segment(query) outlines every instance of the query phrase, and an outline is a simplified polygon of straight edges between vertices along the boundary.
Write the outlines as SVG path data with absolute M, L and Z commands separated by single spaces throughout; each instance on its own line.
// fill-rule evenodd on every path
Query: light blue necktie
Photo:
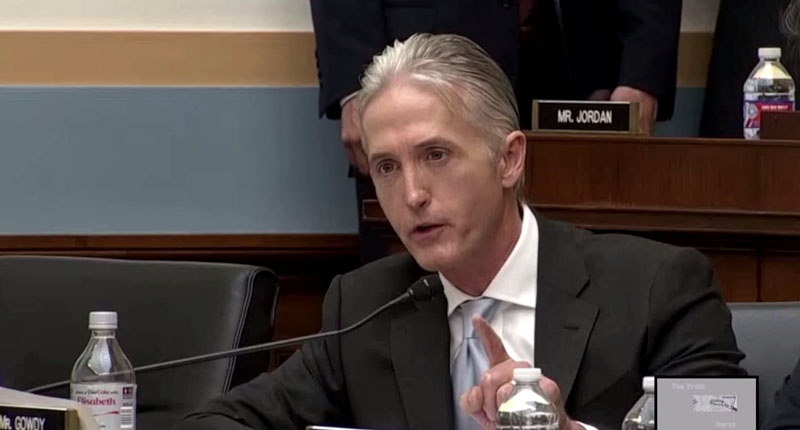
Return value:
M 480 339 L 475 332 L 472 322 L 472 317 L 477 314 L 481 316 L 488 321 L 491 317 L 496 307 L 497 301 L 490 298 L 483 298 L 464 302 L 460 306 L 463 322 L 463 339 L 456 352 L 451 371 L 455 411 L 455 430 L 481 430 L 480 425 L 460 408 L 460 396 L 479 382 L 482 375 L 489 368 L 489 361 Z

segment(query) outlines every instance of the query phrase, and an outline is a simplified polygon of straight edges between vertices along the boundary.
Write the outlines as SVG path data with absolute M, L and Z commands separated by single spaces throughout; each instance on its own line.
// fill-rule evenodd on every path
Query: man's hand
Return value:
M 485 430 L 495 430 L 495 423 L 498 406 L 508 399 L 512 390 L 513 368 L 531 367 L 530 363 L 512 360 L 506 351 L 501 339 L 481 316 L 475 316 L 471 321 L 481 340 L 488 357 L 490 368 L 484 373 L 478 386 L 474 386 L 460 397 L 460 405 L 463 411 L 471 415 Z M 543 376 L 539 385 L 558 410 L 560 430 L 579 430 L 583 427 L 578 423 L 570 420 L 565 411 L 558 386 L 555 382 Z
M 611 90 L 607 89 L 597 89 L 599 90 L 595 90 L 589 97 L 588 100 L 593 101 L 609 101 L 611 96 Z
M 658 103 L 655 97 L 648 93 L 631 87 L 623 86 L 619 86 L 611 93 L 610 100 L 615 101 L 639 102 L 639 131 L 648 136 L 653 134 L 657 111 Z
M 349 163 L 358 170 L 361 175 L 369 175 L 369 168 L 366 155 L 362 146 L 359 120 L 357 115 L 358 107 L 358 97 L 352 97 L 342 106 L 341 119 L 341 138 Z

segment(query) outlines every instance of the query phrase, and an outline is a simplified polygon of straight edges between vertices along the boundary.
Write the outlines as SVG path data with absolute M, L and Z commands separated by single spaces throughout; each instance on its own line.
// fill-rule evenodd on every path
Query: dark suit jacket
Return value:
M 640 395 L 644 375 L 737 375 L 745 373 L 738 365 L 743 356 L 736 345 L 728 311 L 707 260 L 697 252 L 621 235 L 597 235 L 538 217 L 540 237 L 535 325 L 535 365 L 558 383 L 572 418 L 603 428 L 619 430 L 623 417 Z M 425 303 L 401 307 L 340 338 L 308 344 L 275 371 L 240 386 L 191 415 L 178 429 L 299 429 L 310 423 L 378 429 L 452 429 L 454 409 L 450 377 L 450 336 L 444 295 Z M 353 323 L 398 295 L 425 273 L 407 253 L 389 257 L 334 279 L 323 305 L 323 330 L 337 329 Z
M 681 0 L 538 0 L 535 18 L 537 45 L 523 52 L 522 62 L 535 63 L 530 73 L 518 78 L 520 67 L 520 44 L 517 0 L 310 0 L 315 30 L 320 87 L 319 111 L 330 118 L 340 118 L 339 100 L 359 89 L 359 77 L 372 58 L 396 39 L 402 40 L 415 33 L 454 33 L 469 37 L 484 48 L 506 72 L 514 85 L 519 80 L 528 81 L 531 86 L 520 98 L 542 98 L 585 99 L 596 89 L 612 89 L 619 85 L 628 85 L 654 94 L 659 100 L 658 119 L 668 119 L 672 114 L 675 95 L 678 39 L 680 30 Z M 528 106 L 521 100 L 522 107 Z
M 769 413 L 761 430 L 795 430 L 800 428 L 800 360 L 798 363 L 792 374 L 786 381 L 783 386 L 776 395 L 776 401 L 774 407 Z

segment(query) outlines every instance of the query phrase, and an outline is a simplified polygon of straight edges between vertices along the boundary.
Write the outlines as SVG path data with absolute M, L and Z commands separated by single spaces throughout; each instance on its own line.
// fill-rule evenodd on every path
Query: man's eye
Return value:
M 377 167 L 378 172 L 385 175 L 386 174 L 392 173 L 395 169 L 395 167 L 394 163 L 390 162 L 381 162 Z
M 444 159 L 446 155 L 445 151 L 438 149 L 433 149 L 435 150 L 431 150 L 428 154 L 428 159 L 432 161 L 436 161 Z

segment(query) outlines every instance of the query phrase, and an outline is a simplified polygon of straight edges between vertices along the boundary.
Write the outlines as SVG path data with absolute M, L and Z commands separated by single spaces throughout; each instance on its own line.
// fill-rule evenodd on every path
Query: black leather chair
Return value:
M 278 291 L 276 276 L 270 271 L 259 267 L 232 264 L 152 261 L 134 261 L 86 258 L 28 256 L 0 256 L 0 386 L 23 390 L 69 378 L 72 366 L 89 340 L 88 315 L 93 310 L 109 310 L 118 312 L 119 326 L 117 336 L 125 354 L 137 366 L 270 341 L 273 333 Z M 267 370 L 269 355 L 265 352 L 138 375 L 137 430 L 157 430 L 169 428 L 183 416 L 207 400 Z M 69 397 L 67 388 L 41 393 L 59 397 Z
M 764 417 L 774 404 L 774 396 L 794 367 L 800 357 L 800 302 L 759 302 L 755 303 L 729 303 L 732 314 L 732 323 L 739 348 L 747 355 L 741 364 L 751 375 L 759 376 L 758 389 L 759 423 L 763 422 Z

